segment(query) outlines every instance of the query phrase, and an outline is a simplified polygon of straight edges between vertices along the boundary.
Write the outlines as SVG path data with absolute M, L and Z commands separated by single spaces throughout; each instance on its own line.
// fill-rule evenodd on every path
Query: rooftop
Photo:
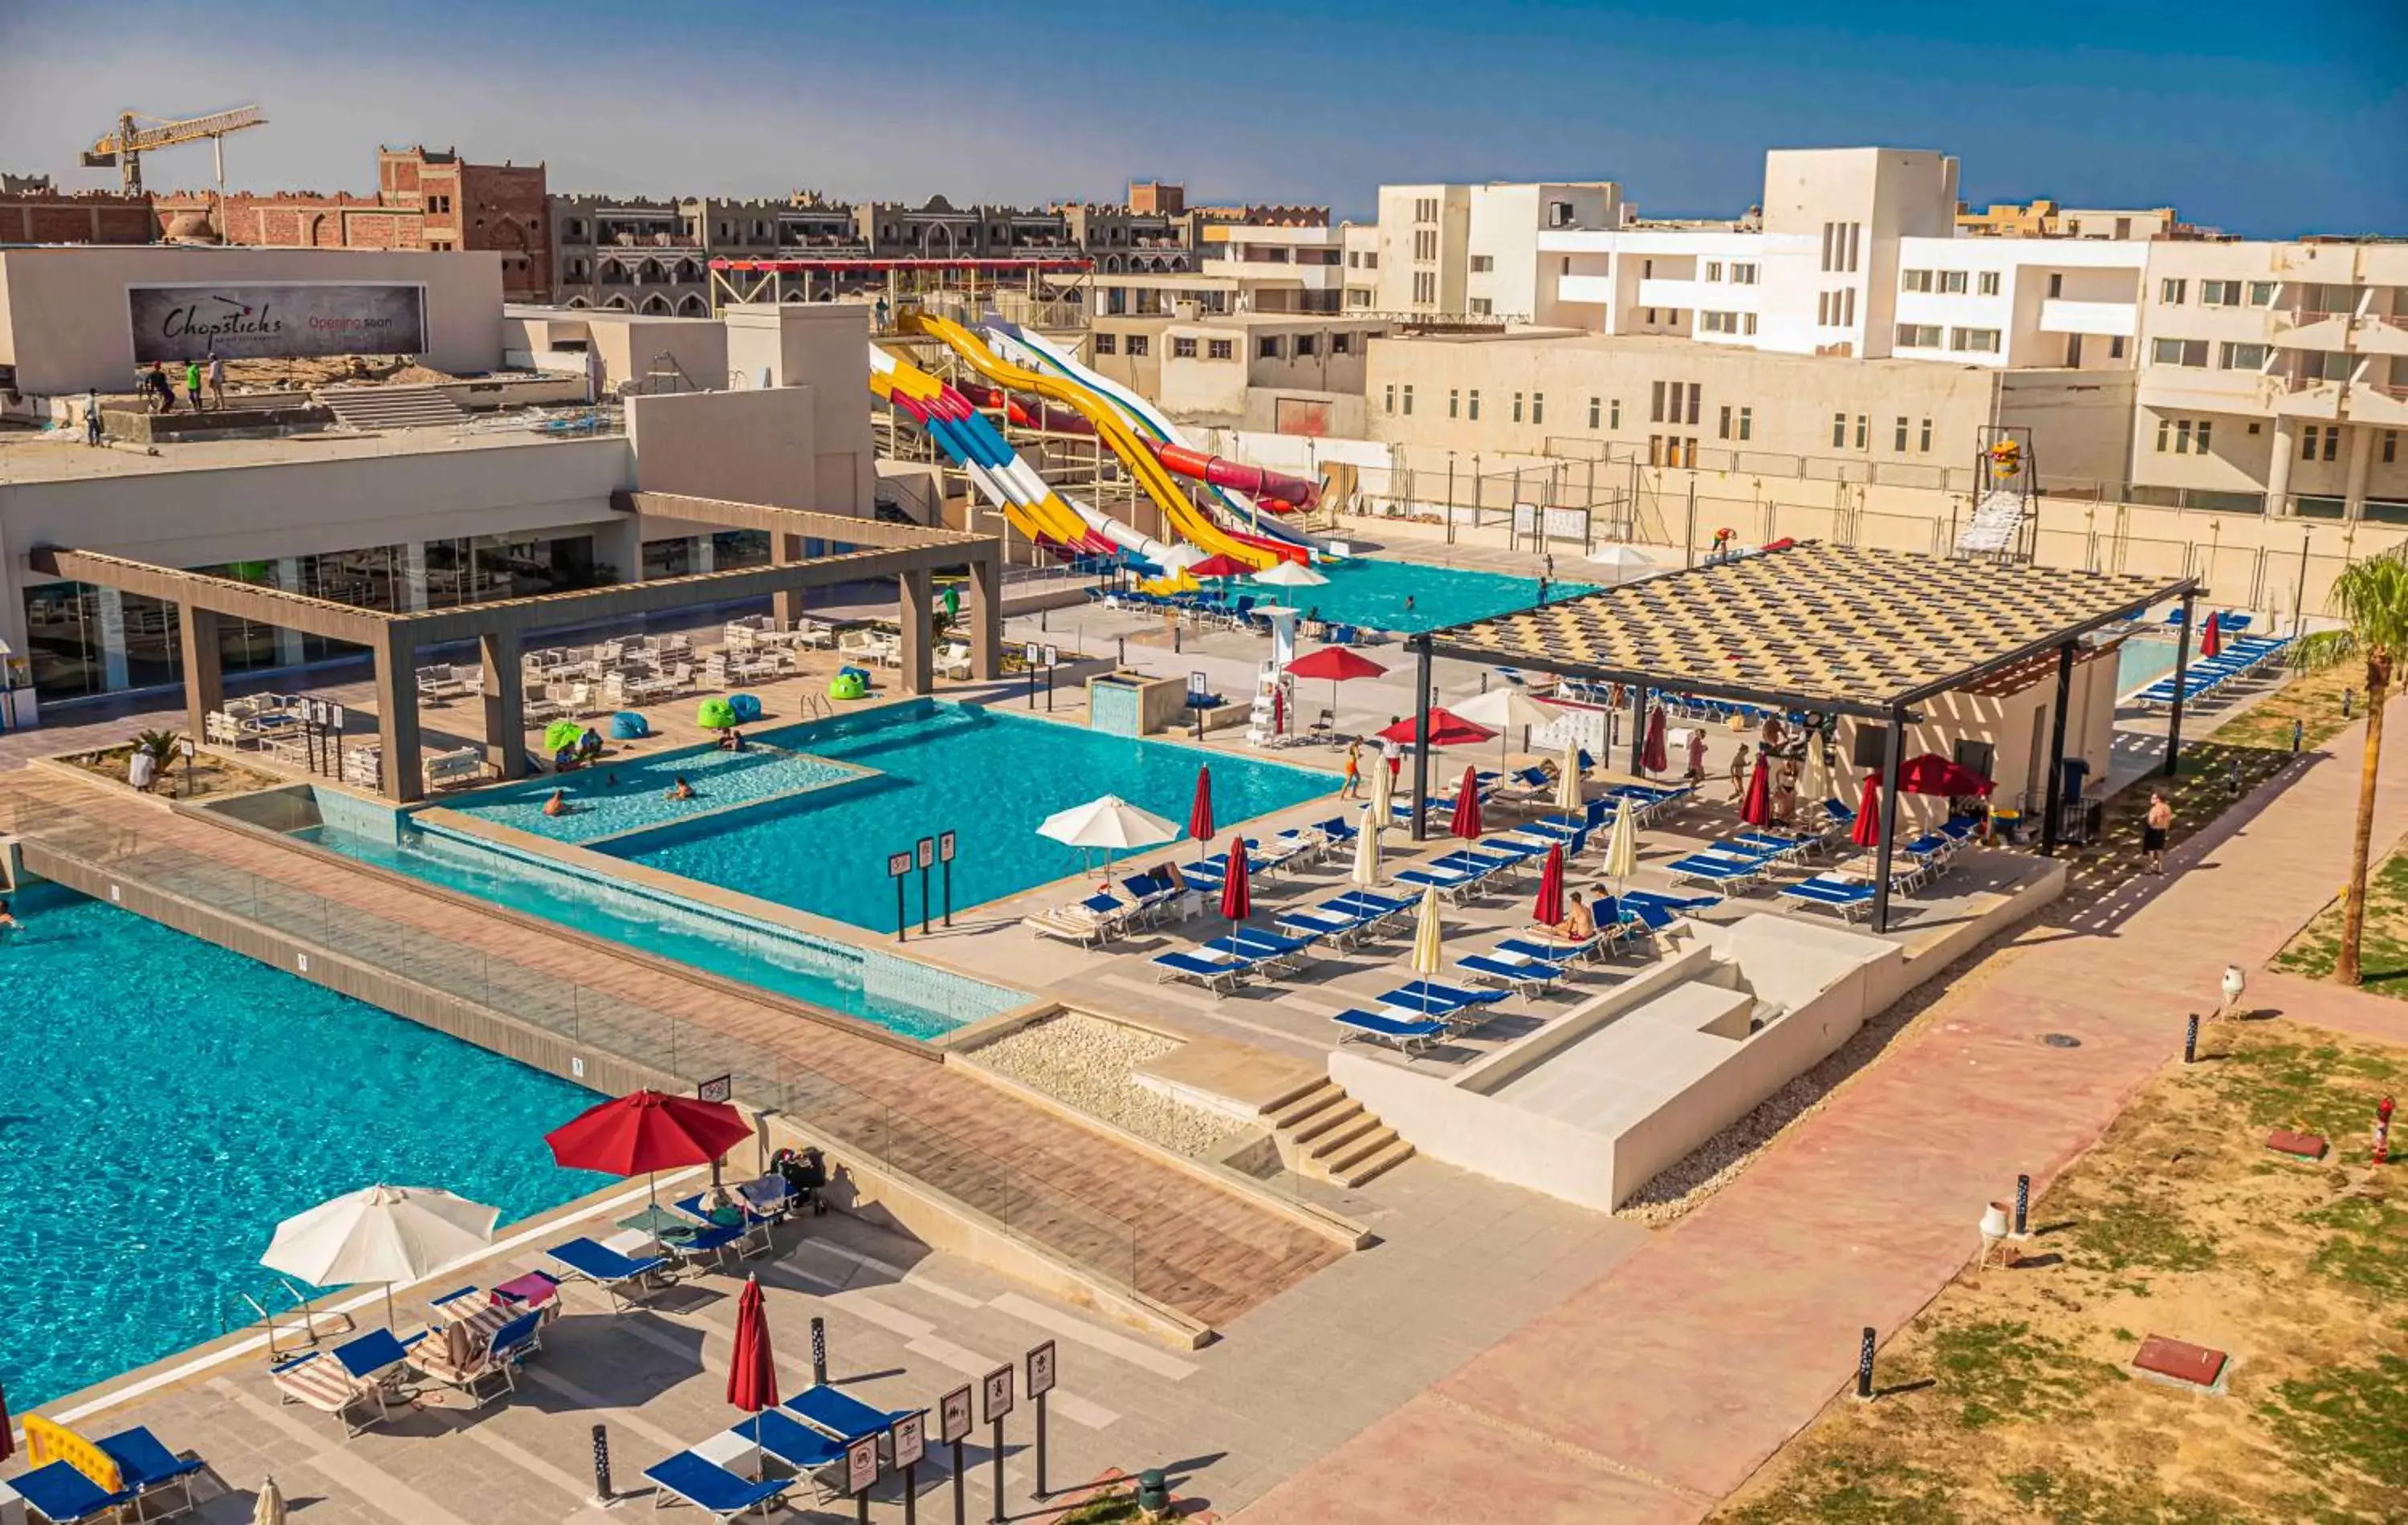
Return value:
M 319 434 L 264 439 L 176 441 L 147 447 L 129 444 L 90 449 L 72 431 L 0 429 L 0 486 L 46 482 L 77 481 L 221 468 L 299 464 L 371 456 L 520 448 L 591 441 L 594 435 L 554 436 L 528 427 L 496 428 L 485 425 L 458 429 L 443 427 L 393 429 L 372 434 Z

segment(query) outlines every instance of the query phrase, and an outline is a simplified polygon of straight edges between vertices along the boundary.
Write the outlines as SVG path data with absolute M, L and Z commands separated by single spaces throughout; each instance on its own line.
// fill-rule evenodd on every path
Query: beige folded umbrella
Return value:
M 287 1505 L 275 1478 L 267 1476 L 255 1498 L 254 1509 L 251 1518 L 252 1525 L 287 1525 Z
M 1359 824 L 1351 880 L 1354 885 L 1366 889 L 1376 888 L 1381 882 L 1381 835 L 1384 817 L 1374 813 L 1374 807 L 1366 805 Z
M 1577 738 L 1567 738 L 1560 763 L 1555 804 L 1560 811 L 1578 813 L 1584 806 L 1580 760 L 1580 747 Z

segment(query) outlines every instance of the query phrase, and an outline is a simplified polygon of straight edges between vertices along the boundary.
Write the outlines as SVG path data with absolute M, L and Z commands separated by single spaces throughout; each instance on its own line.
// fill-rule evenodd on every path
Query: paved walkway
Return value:
M 42 772 L 12 778 L 8 793 L 36 806 L 27 835 L 59 841 L 64 851 L 108 855 L 113 871 L 175 890 L 407 974 L 522 1012 L 576 991 L 587 1008 L 566 1018 L 624 1030 L 596 1045 L 638 1056 L 658 1052 L 657 1030 L 686 1050 L 718 1040 L 773 1056 L 810 1120 L 896 1163 L 1072 1259 L 1217 1327 L 1274 1296 L 1342 1254 L 1325 1237 L 953 1070 L 875 1042 L 692 984 L 643 965 L 231 831 Z
M 2169 856 L 2170 876 L 2121 896 L 2109 916 L 2082 915 L 2079 931 L 2043 925 L 1962 984 L 1897 1045 L 1688 1219 L 1247 1510 L 1247 1521 L 1340 1523 L 1481 1516 L 1520 1521 L 1694 1521 L 1750 1475 L 1851 1377 L 1860 1326 L 1894 1332 L 1975 1252 L 1981 1207 L 2028 1172 L 2039 1191 L 2105 1129 L 2134 1090 L 2178 1051 L 2186 1013 L 2212 1009 L 2226 962 L 2258 971 L 2344 879 L 2362 731 L 2355 727 Z M 2258 971 L 2248 1005 L 2408 1041 L 2408 1008 Z M 2388 844 L 2408 827 L 2408 747 L 2387 752 L 2375 840 Z M 2042 1045 L 2052 1031 L 2081 1040 L 2074 1049 Z

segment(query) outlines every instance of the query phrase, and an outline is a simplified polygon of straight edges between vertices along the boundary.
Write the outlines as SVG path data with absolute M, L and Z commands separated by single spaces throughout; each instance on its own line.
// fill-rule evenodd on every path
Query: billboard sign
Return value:
M 129 284 L 127 297 L 136 363 L 204 360 L 212 352 L 224 359 L 285 358 L 353 354 L 421 354 L 428 349 L 423 285 L 331 283 Z

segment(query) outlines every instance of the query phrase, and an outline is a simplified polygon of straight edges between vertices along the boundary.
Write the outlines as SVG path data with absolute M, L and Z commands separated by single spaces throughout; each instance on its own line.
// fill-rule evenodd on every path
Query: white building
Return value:
M 1382 186 L 1374 290 L 1378 308 L 1392 312 L 1553 324 L 1573 320 L 1560 309 L 1561 295 L 1546 272 L 1542 240 L 1570 229 L 1612 229 L 1624 220 L 1620 187 L 1612 181 Z

